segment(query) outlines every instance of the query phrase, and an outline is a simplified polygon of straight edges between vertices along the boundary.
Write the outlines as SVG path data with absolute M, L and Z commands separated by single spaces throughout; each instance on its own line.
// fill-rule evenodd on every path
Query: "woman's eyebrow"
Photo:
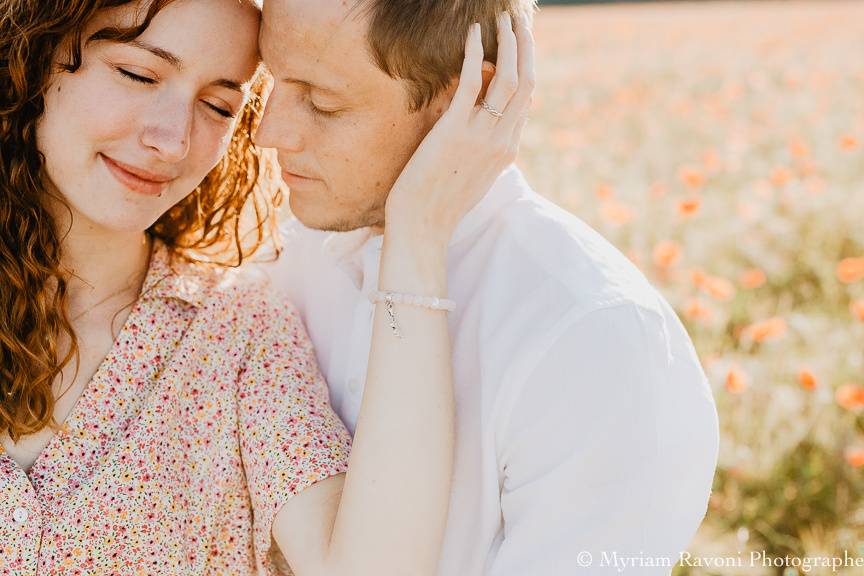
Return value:
M 183 66 L 183 62 L 181 58 L 169 51 L 138 39 L 125 43 L 131 46 L 145 50 L 164 60 L 178 70 L 182 70 Z M 243 85 L 239 82 L 235 80 L 225 79 L 220 79 L 211 83 L 211 85 L 222 87 L 238 92 L 243 93 Z
M 179 70 L 183 68 L 183 62 L 178 56 L 168 51 L 138 39 L 135 39 L 127 42 L 127 44 L 147 51 L 164 60 Z

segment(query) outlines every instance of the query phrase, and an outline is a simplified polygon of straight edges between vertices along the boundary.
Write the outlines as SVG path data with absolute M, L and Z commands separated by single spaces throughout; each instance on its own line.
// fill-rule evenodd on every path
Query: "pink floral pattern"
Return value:
M 0 448 L 0 575 L 92 575 L 239 575 L 279 573 L 268 556 L 272 521 L 280 506 L 309 485 L 346 471 L 351 437 L 329 405 L 327 390 L 303 325 L 292 307 L 260 288 L 235 283 L 230 274 L 170 258 L 168 249 L 156 242 L 142 294 L 109 352 L 65 423 L 65 430 L 54 437 L 27 474 Z

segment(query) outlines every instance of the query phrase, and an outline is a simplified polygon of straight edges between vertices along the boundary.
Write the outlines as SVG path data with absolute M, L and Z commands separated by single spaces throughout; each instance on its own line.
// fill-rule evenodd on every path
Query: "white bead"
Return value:
M 417 306 L 437 310 L 451 311 L 455 309 L 455 304 L 452 300 L 444 299 L 437 297 L 426 297 L 418 295 L 393 293 L 391 292 L 382 292 L 378 291 L 372 298 L 373 303 L 377 303 L 383 301 L 388 303 L 403 304 Z

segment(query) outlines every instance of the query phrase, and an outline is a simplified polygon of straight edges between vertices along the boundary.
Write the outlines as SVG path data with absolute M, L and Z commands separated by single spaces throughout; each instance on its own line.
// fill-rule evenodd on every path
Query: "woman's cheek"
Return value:
M 199 119 L 199 125 L 204 124 L 195 131 L 190 149 L 191 161 L 189 166 L 200 182 L 219 162 L 227 151 L 228 146 L 231 140 L 231 132 L 223 126 L 214 125 L 208 118 Z

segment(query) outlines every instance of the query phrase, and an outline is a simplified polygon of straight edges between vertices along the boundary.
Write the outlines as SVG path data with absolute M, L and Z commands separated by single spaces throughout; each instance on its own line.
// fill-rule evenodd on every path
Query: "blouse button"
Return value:
M 22 525 L 26 523 L 29 517 L 29 513 L 27 509 L 22 507 L 14 509 L 13 515 L 13 519 L 17 524 Z

